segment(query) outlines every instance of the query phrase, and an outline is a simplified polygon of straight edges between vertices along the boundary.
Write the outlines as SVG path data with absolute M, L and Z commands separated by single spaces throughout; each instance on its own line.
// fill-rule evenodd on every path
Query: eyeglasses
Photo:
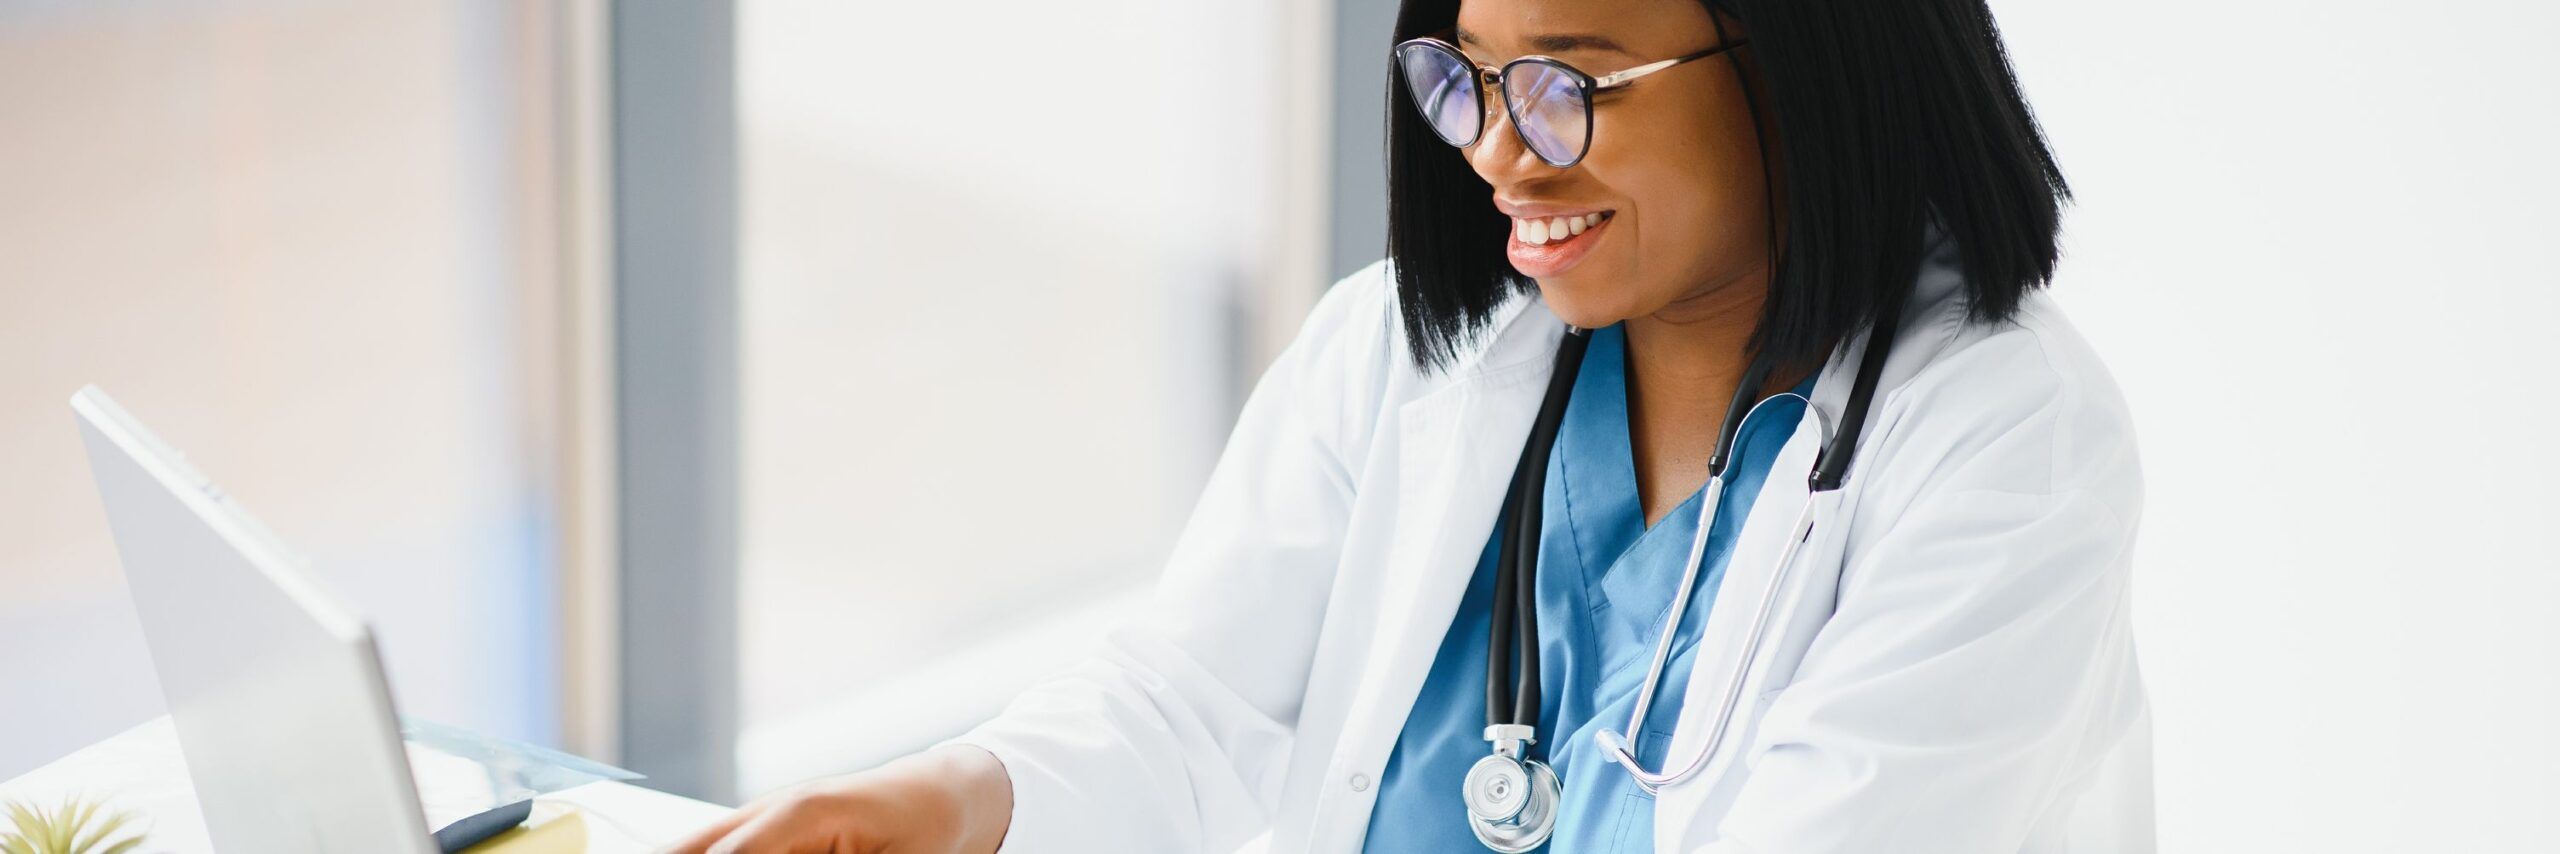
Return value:
M 1476 65 L 1453 43 L 1426 36 L 1399 43 L 1392 53 L 1408 89 L 1423 116 L 1441 139 L 1461 149 L 1475 144 L 1481 135 L 1487 113 L 1483 92 L 1489 87 L 1500 90 L 1515 130 L 1529 149 L 1549 165 L 1562 169 L 1577 164 L 1588 151 L 1592 134 L 1592 100 L 1595 93 L 1624 86 L 1645 75 L 1747 44 L 1744 38 L 1684 56 L 1641 65 L 1596 78 L 1547 55 L 1516 58 L 1497 69 Z

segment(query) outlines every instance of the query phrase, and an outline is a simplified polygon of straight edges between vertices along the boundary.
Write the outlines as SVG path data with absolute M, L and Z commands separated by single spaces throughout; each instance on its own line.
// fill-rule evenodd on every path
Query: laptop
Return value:
M 283 854 L 334 852 L 433 854 L 441 849 L 427 827 L 372 634 L 364 622 L 323 595 L 299 560 L 223 492 L 93 385 L 71 398 L 136 609 L 210 838 L 218 850 Z

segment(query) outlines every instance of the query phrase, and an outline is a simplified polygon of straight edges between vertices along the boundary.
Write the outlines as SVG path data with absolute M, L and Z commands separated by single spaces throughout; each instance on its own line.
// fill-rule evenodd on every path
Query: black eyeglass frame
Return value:
M 1621 88 L 1646 75 L 1747 45 L 1747 38 L 1722 43 L 1691 54 L 1640 65 L 1595 78 L 1560 59 L 1540 54 L 1519 57 L 1496 68 L 1475 63 L 1455 43 L 1428 35 L 1397 43 L 1390 54 L 1398 80 L 1435 134 L 1454 147 L 1466 148 L 1481 140 L 1487 125 L 1487 88 L 1499 94 L 1503 107 L 1524 147 L 1554 168 L 1571 168 L 1587 155 L 1594 133 L 1594 96 L 1597 92 Z M 1522 65 L 1536 65 L 1562 72 L 1579 90 L 1583 128 L 1580 149 L 1562 163 L 1547 157 L 1522 129 L 1516 107 L 1504 84 Z M 1403 68 L 1407 50 L 1436 50 L 1476 73 L 1469 75 L 1477 102 L 1472 131 L 1464 141 L 1452 139 L 1432 119 L 1419 98 L 1413 95 L 1411 78 Z

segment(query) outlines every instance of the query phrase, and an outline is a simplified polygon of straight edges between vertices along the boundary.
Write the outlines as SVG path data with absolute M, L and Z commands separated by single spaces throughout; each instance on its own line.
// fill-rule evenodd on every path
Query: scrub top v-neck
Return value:
M 1548 470 L 1536 581 L 1542 704 L 1533 756 L 1548 761 L 1562 780 L 1563 795 L 1553 837 L 1537 850 L 1560 854 L 1650 851 L 1654 800 L 1597 749 L 1593 732 L 1625 727 L 1686 562 L 1703 488 L 1648 529 L 1637 489 L 1629 429 L 1623 325 L 1595 329 L 1558 433 Z M 1369 853 L 1484 850 L 1470 832 L 1460 790 L 1467 769 L 1491 751 L 1484 738 L 1485 657 L 1502 524 L 1498 521 L 1383 772 L 1364 847 Z M 1780 447 L 1797 428 L 1803 401 L 1784 397 L 1762 406 L 1740 432 L 1697 582 L 1638 747 L 1644 765 L 1660 768 L 1683 698 L 1699 635 L 1722 579 L 1728 554 Z M 1813 377 L 1791 391 L 1810 398 Z

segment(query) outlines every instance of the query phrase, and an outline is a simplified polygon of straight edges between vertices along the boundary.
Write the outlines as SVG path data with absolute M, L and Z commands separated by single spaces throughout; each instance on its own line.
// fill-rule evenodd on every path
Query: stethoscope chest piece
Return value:
M 1470 769 L 1464 781 L 1464 795 L 1473 834 L 1490 850 L 1512 854 L 1528 851 L 1545 842 L 1552 833 L 1561 796 L 1561 780 L 1546 763 L 1524 756 L 1532 728 L 1512 724 L 1487 727 L 1487 738 L 1496 744 L 1496 752 L 1479 760 Z

